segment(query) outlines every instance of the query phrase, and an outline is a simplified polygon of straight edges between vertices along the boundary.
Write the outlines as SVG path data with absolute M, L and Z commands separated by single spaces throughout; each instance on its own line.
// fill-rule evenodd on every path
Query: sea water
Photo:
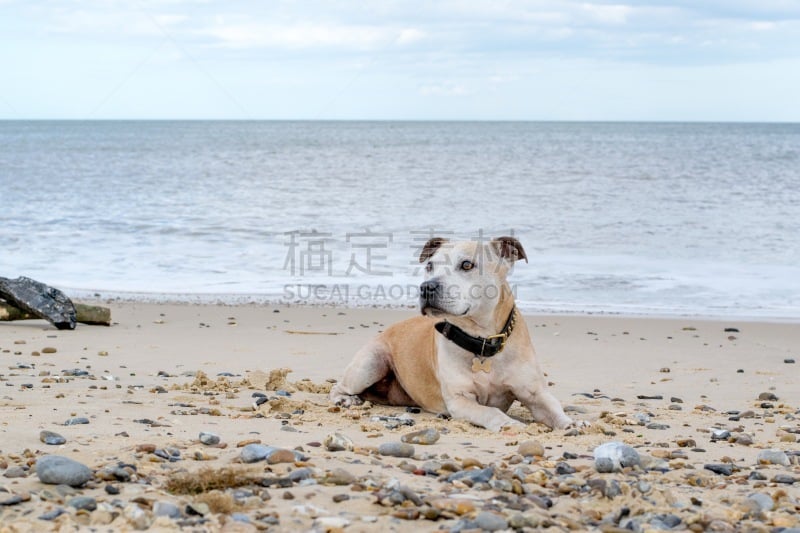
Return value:
M 485 240 L 509 234 L 521 240 L 529 260 L 517 263 L 509 278 L 521 307 L 527 311 L 800 318 L 800 124 L 446 122 L 0 121 L 0 277 L 28 276 L 64 289 L 70 295 L 197 301 L 323 303 L 350 306 L 407 306 L 415 304 L 422 273 L 416 257 L 430 236 Z

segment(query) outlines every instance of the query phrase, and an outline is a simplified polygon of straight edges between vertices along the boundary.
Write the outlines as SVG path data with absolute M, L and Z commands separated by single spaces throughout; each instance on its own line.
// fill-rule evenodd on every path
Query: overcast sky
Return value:
M 0 0 L 0 118 L 75 118 L 374 119 L 800 121 L 800 0 L 696 0 L 629 2 L 531 0 L 375 1 L 103 0 Z

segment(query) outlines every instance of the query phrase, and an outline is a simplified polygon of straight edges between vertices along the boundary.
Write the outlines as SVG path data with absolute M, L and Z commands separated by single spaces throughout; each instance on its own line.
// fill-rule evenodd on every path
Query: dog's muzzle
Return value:
M 426 314 L 426 309 L 439 309 L 438 303 L 442 293 L 442 287 L 441 283 L 435 280 L 430 280 L 423 282 L 420 286 L 419 302 L 421 313 Z

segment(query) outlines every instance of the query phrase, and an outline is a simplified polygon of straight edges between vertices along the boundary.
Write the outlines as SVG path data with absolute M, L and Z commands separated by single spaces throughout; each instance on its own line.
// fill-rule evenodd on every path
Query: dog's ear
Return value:
M 495 238 L 491 243 L 492 245 L 499 256 L 506 259 L 511 262 L 523 259 L 528 263 L 528 259 L 524 250 L 520 242 L 516 238 L 508 236 Z
M 423 263 L 429 259 L 444 243 L 448 242 L 448 240 L 444 238 L 438 237 L 433 237 L 427 241 L 422 250 L 419 258 L 419 262 Z

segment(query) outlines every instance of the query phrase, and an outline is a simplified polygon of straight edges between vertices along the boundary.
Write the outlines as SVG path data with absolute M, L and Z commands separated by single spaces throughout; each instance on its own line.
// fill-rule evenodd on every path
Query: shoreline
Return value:
M 328 404 L 326 391 L 360 346 L 389 324 L 417 314 L 415 310 L 294 306 L 122 303 L 100 299 L 112 309 L 112 327 L 80 325 L 73 331 L 57 331 L 41 320 L 0 323 L 4 420 L 0 426 L 0 483 L 18 503 L 0 508 L 0 519 L 21 531 L 74 526 L 133 528 L 139 515 L 154 529 L 177 529 L 182 525 L 216 531 L 294 530 L 399 531 L 409 527 L 432 531 L 491 518 L 531 528 L 596 529 L 600 524 L 626 526 L 616 510 L 627 505 L 635 523 L 645 527 L 670 514 L 687 527 L 719 521 L 732 528 L 787 527 L 800 497 L 800 376 L 792 360 L 800 359 L 800 329 L 792 324 L 724 319 L 524 315 L 551 390 L 573 417 L 593 423 L 584 432 L 553 431 L 532 422 L 523 431 L 496 434 L 460 421 L 378 405 L 339 411 Z M 185 470 L 196 478 L 230 469 L 254 471 L 268 484 L 303 471 L 308 477 L 284 487 L 260 483 L 189 494 L 167 490 Z M 33 464 L 44 454 L 64 455 L 87 465 L 95 475 L 86 485 L 66 491 L 39 481 Z M 624 442 L 661 470 L 644 466 L 609 474 L 596 472 L 591 454 L 598 445 L 613 441 Z M 381 455 L 379 445 L 400 442 L 402 436 L 420 428 L 434 428 L 441 438 L 433 445 L 416 445 L 412 458 Z M 242 443 L 253 442 L 301 453 L 285 462 L 242 464 Z M 466 483 L 445 480 L 456 471 L 474 474 L 469 465 L 492 467 L 492 480 Z M 335 432 L 353 441 L 354 450 L 330 451 L 322 443 Z M 420 502 L 396 503 L 391 495 L 397 482 L 419 497 Z M 785 454 L 787 464 L 759 465 L 760 454 L 773 448 Z M 136 469 L 123 481 L 103 471 L 120 462 Z M 94 499 L 95 511 L 76 510 L 69 502 L 77 495 Z M 46 429 L 64 436 L 65 445 L 45 445 L 38 434 Z M 754 492 L 772 500 L 770 511 L 750 508 Z M 170 503 L 179 508 L 176 518 L 156 517 L 156 510 Z M 216 433 L 225 447 L 200 443 L 200 432 Z M 539 457 L 520 454 L 527 440 L 542 445 Z M 192 514 L 186 507 L 204 503 L 212 505 L 205 515 Z M 530 415 L 516 404 L 510 414 L 529 423 Z M 729 465 L 730 474 L 713 473 L 706 465 Z M 60 509 L 65 513 L 49 522 L 37 517 Z M 264 394 L 268 401 L 255 407 L 256 394 Z M 83 416 L 89 424 L 64 425 Z M 729 437 L 716 439 L 714 431 L 729 431 Z M 413 419 L 413 427 L 392 422 Z M 121 493 L 106 493 L 109 484 Z
M 304 299 L 288 302 L 276 296 L 242 293 L 151 293 L 131 291 L 104 291 L 85 289 L 73 289 L 58 287 L 72 299 L 84 303 L 101 305 L 120 304 L 185 305 L 257 306 L 272 307 L 276 306 L 336 309 L 361 309 L 412 310 L 417 308 L 416 303 L 381 303 L 365 301 L 348 301 L 346 306 L 341 301 L 327 302 L 323 300 Z M 800 324 L 800 315 L 766 315 L 750 314 L 693 312 L 674 310 L 654 310 L 638 312 L 626 310 L 585 309 L 581 310 L 567 309 L 568 306 L 539 307 L 523 304 L 519 306 L 524 314 L 540 316 L 641 318 L 660 320 L 682 319 L 716 321 L 720 322 L 728 320 L 750 322 Z

